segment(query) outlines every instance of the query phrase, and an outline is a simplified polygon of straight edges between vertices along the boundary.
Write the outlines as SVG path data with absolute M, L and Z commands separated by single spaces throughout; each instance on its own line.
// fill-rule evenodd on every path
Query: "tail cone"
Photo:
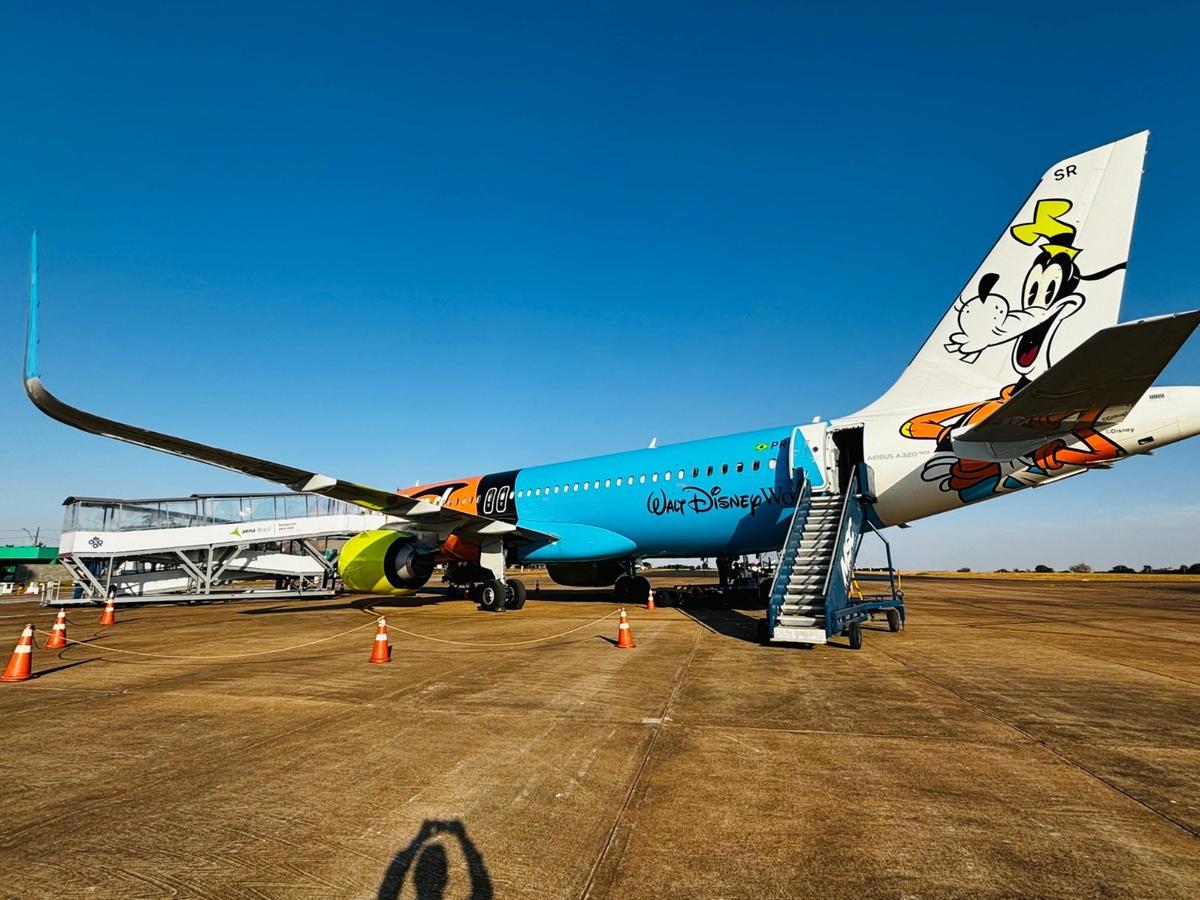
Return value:
M 373 664 L 380 664 L 390 662 L 391 654 L 391 648 L 388 642 L 388 632 L 385 618 L 381 617 L 378 622 L 377 632 L 374 639 L 372 652 L 369 662 Z
M 31 624 L 27 624 L 23 630 L 8 664 L 0 678 L 4 682 L 19 682 L 28 680 L 31 676 L 33 641 L 33 628 Z
M 49 638 L 44 646 L 45 649 L 61 649 L 67 647 L 66 632 L 66 623 L 65 610 L 60 609 L 54 624 Z
M 622 608 L 620 611 L 619 628 L 617 647 L 623 649 L 633 649 L 635 645 L 629 623 L 627 617 L 626 611 Z

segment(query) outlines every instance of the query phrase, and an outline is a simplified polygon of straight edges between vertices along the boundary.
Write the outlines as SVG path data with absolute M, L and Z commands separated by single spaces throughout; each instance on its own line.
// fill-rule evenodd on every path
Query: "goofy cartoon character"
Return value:
M 1125 267 L 1123 262 L 1091 275 L 1082 275 L 1075 260 L 1081 249 L 1074 246 L 1076 228 L 1060 219 L 1073 205 L 1063 198 L 1038 201 L 1033 222 L 1012 226 L 1011 237 L 1028 246 L 1044 240 L 1025 278 L 1019 305 L 1015 307 L 1003 296 L 993 291 L 1000 277 L 992 272 L 980 277 L 977 296 L 957 304 L 958 331 L 950 335 L 944 349 L 972 365 L 987 348 L 1013 342 L 1012 365 L 1018 380 L 1001 388 L 997 397 L 921 414 L 905 422 L 899 430 L 906 438 L 935 441 L 938 452 L 924 467 L 923 479 L 938 484 L 943 491 L 956 491 L 964 502 L 972 502 L 1042 482 L 1065 465 L 1088 465 L 1106 461 L 1125 454 L 1121 448 L 1090 427 L 1081 426 L 1072 432 L 1072 445 L 1058 438 L 1023 458 L 1002 462 L 961 459 L 950 452 L 952 430 L 982 421 L 1051 366 L 1050 347 L 1061 322 L 1081 308 L 1087 299 L 1077 291 L 1081 281 L 1097 280 Z M 1080 423 L 1097 421 L 1103 410 L 1093 410 L 1078 418 Z

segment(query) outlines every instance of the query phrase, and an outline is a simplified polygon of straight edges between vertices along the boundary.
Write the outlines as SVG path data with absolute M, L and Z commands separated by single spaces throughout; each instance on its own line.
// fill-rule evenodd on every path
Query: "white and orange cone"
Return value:
M 369 662 L 373 664 L 380 664 L 390 662 L 391 656 L 391 648 L 388 642 L 388 632 L 385 618 L 379 617 L 377 632 L 374 639 L 372 652 Z
M 109 596 L 104 611 L 98 623 L 101 626 L 110 626 L 116 624 L 115 609 L 113 598 Z
M 635 645 L 625 609 L 621 608 L 620 612 L 618 640 L 616 646 L 622 649 L 633 649 Z
M 67 647 L 65 610 L 60 608 L 55 622 L 53 626 L 49 637 L 43 649 L 61 649 Z
M 652 588 L 649 590 L 645 609 L 650 610 L 654 610 L 656 609 L 654 597 L 654 592 Z
M 33 628 L 32 624 L 27 624 L 23 631 L 6 668 L 0 677 L 0 681 L 7 682 L 19 682 L 27 680 L 31 677 L 33 641 Z

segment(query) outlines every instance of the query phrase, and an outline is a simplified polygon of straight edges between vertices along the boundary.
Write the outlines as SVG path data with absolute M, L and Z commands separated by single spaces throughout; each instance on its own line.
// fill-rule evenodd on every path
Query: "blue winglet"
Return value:
M 30 288 L 24 368 L 24 379 L 28 381 L 40 377 L 38 361 L 39 339 L 38 259 L 37 254 L 37 230 L 31 236 L 30 279 Z

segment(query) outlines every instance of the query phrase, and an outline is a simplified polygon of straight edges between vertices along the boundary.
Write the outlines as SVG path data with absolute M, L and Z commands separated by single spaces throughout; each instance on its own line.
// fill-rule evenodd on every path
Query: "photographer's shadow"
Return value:
M 401 897 L 414 897 L 418 900 L 443 900 L 452 881 L 461 881 L 461 867 L 451 861 L 456 846 L 465 866 L 471 900 L 493 900 L 493 891 L 489 875 L 480 854 L 460 821 L 426 820 L 412 842 L 394 857 L 384 874 L 377 896 L 379 900 L 397 900 Z M 465 892 L 456 888 L 452 896 L 462 896 Z M 411 887 L 405 892 L 406 884 Z

